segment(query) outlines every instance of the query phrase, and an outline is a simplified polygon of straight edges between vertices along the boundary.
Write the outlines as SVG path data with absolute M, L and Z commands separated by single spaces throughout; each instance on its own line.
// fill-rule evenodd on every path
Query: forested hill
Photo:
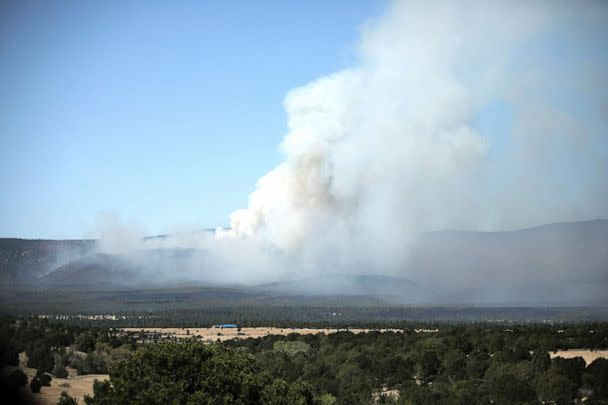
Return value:
M 26 282 L 37 279 L 60 266 L 86 254 L 94 248 L 95 240 L 35 240 L 8 238 L 0 238 L 0 283 Z
M 594 220 L 581 222 L 560 223 L 513 231 L 495 232 L 447 231 L 427 233 L 421 237 L 412 250 L 409 265 L 411 272 L 418 277 L 413 280 L 423 284 L 431 284 L 439 288 L 443 286 L 461 294 L 457 299 L 478 302 L 492 300 L 499 301 L 508 299 L 512 302 L 522 301 L 538 303 L 565 304 L 578 303 L 593 304 L 606 304 L 606 296 L 603 292 L 608 286 L 608 220 Z
M 604 292 L 608 287 L 608 220 L 590 221 L 554 224 L 514 231 L 492 232 L 458 231 L 442 231 L 423 234 L 409 249 L 407 262 L 398 274 L 391 274 L 387 277 L 375 274 L 374 269 L 357 268 L 342 278 L 326 273 L 321 283 L 317 278 L 308 280 L 306 275 L 297 274 L 298 279 L 283 279 L 264 285 L 262 289 L 283 294 L 304 294 L 312 292 L 319 294 L 361 293 L 379 296 L 400 296 L 407 302 L 478 303 L 489 304 L 500 302 L 529 305 L 606 305 L 608 299 Z M 95 240 L 40 240 L 0 239 L 0 284 L 23 283 L 38 284 L 98 286 L 103 280 L 104 284 L 142 287 L 154 281 L 166 284 L 189 281 L 209 283 L 214 272 L 227 269 L 215 269 L 207 259 L 206 252 L 189 249 L 146 249 L 122 255 L 101 254 L 95 248 Z M 170 234 L 154 238 L 171 238 Z

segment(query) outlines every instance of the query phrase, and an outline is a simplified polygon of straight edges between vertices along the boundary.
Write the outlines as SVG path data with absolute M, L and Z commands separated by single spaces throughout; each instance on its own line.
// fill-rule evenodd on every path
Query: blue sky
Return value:
M 98 214 L 108 212 L 144 226 L 148 233 L 164 232 L 180 225 L 210 227 L 227 225 L 230 212 L 245 205 L 257 179 L 281 160 L 277 147 L 287 128 L 282 102 L 286 92 L 317 77 L 351 65 L 356 58 L 356 44 L 361 24 L 383 10 L 385 2 L 371 0 L 342 2 L 310 1 L 306 2 L 244 1 L 214 2 L 106 2 L 3 2 L 0 11 L 0 159 L 2 199 L 0 203 L 0 236 L 36 238 L 79 238 L 93 231 Z

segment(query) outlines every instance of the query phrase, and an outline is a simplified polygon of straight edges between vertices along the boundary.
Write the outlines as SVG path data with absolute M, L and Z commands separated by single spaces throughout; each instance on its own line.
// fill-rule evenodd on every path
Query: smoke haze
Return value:
M 411 248 L 421 234 L 443 229 L 509 230 L 556 222 L 608 217 L 607 79 L 608 59 L 603 55 L 608 34 L 608 5 L 602 2 L 392 2 L 384 15 L 364 24 L 358 48 L 359 62 L 353 67 L 321 77 L 288 92 L 284 102 L 289 130 L 280 146 L 285 161 L 259 179 L 246 207 L 231 214 L 229 228 L 210 232 L 181 232 L 166 238 L 145 241 L 145 248 L 188 248 L 206 252 L 188 272 L 193 274 L 205 267 L 205 279 L 216 281 L 262 282 L 293 277 L 304 278 L 330 274 L 391 274 L 431 283 L 444 278 L 461 286 L 484 275 L 483 270 L 449 274 L 444 265 L 441 273 L 412 266 Z M 102 233 L 101 251 L 137 250 L 141 234 L 122 231 Z M 479 117 L 495 113 L 497 125 L 481 125 Z M 499 280 L 506 276 L 486 273 L 488 278 Z

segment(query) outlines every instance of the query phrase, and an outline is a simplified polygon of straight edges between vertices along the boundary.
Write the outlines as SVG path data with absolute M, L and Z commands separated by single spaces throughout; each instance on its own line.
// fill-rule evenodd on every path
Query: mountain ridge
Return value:
M 409 249 L 406 263 L 396 272 L 389 274 L 376 274 L 373 269 L 360 268 L 346 274 L 327 272 L 309 276 L 288 273 L 278 280 L 244 287 L 275 294 L 304 295 L 344 294 L 390 296 L 392 300 L 412 302 L 489 303 L 502 301 L 532 303 L 603 305 L 608 303 L 602 291 L 608 290 L 608 220 L 600 219 L 576 222 L 562 222 L 509 231 L 466 231 L 452 230 L 428 232 L 421 235 Z M 104 285 L 110 287 L 139 287 L 177 283 L 194 283 L 213 284 L 215 273 L 224 271 L 210 266 L 205 250 L 166 248 L 145 250 L 119 255 L 102 254 L 96 250 L 97 242 L 93 240 L 34 240 L 6 238 L 0 240 L 0 284 L 21 283 L 52 286 L 77 285 L 88 288 Z M 169 234 L 151 238 L 170 238 Z M 15 277 L 14 272 L 21 272 L 20 277 Z

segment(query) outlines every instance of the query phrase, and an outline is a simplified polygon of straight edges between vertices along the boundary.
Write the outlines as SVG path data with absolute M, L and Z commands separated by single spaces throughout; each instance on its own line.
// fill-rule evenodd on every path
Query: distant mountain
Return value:
M 139 280 L 137 269 L 126 260 L 118 255 L 100 254 L 95 254 L 82 257 L 61 266 L 40 278 L 40 282 L 46 284 L 58 285 L 93 286 L 126 286 L 135 285 Z
M 84 256 L 59 267 L 42 277 L 38 282 L 47 285 L 79 286 L 97 288 L 120 287 L 148 287 L 200 280 L 205 274 L 204 269 L 201 265 L 204 261 L 204 252 L 199 250 L 175 248 L 159 248 L 142 250 L 119 254 L 92 254 Z
M 325 295 L 340 294 L 357 295 L 380 296 L 401 296 L 406 295 L 410 297 L 416 295 L 417 284 L 405 278 L 392 276 L 378 275 L 328 275 L 321 278 L 308 278 L 294 279 L 277 282 L 262 284 L 255 287 L 255 290 L 275 293 L 295 295 Z M 416 297 L 418 301 L 421 297 Z
M 411 249 L 407 273 L 409 277 L 425 285 L 433 285 L 436 290 L 458 302 L 502 302 L 506 300 L 527 303 L 565 303 L 608 304 L 608 298 L 608 243 L 608 220 L 589 221 L 554 224 L 514 231 L 495 232 L 446 231 L 428 233 L 421 236 Z
M 37 279 L 56 268 L 88 253 L 94 249 L 96 241 L 92 240 L 32 240 L 9 238 L 0 238 L 0 284 L 8 284 L 33 281 Z
M 544 305 L 608 305 L 608 235 L 608 220 L 553 224 L 520 230 L 499 232 L 443 231 L 422 234 L 415 243 L 407 247 L 408 261 L 397 275 L 371 275 L 362 270 L 357 274 L 310 276 L 297 275 L 251 288 L 255 291 L 276 294 L 317 296 L 324 295 L 382 296 L 401 303 L 491 304 Z M 206 252 L 194 249 L 149 249 L 114 255 L 95 253 L 95 240 L 60 241 L 0 239 L 0 283 L 29 283 L 35 285 L 77 285 L 85 287 L 140 287 L 192 282 L 221 285 L 223 269 L 213 268 Z M 165 239 L 171 236 L 161 235 L 151 239 Z

